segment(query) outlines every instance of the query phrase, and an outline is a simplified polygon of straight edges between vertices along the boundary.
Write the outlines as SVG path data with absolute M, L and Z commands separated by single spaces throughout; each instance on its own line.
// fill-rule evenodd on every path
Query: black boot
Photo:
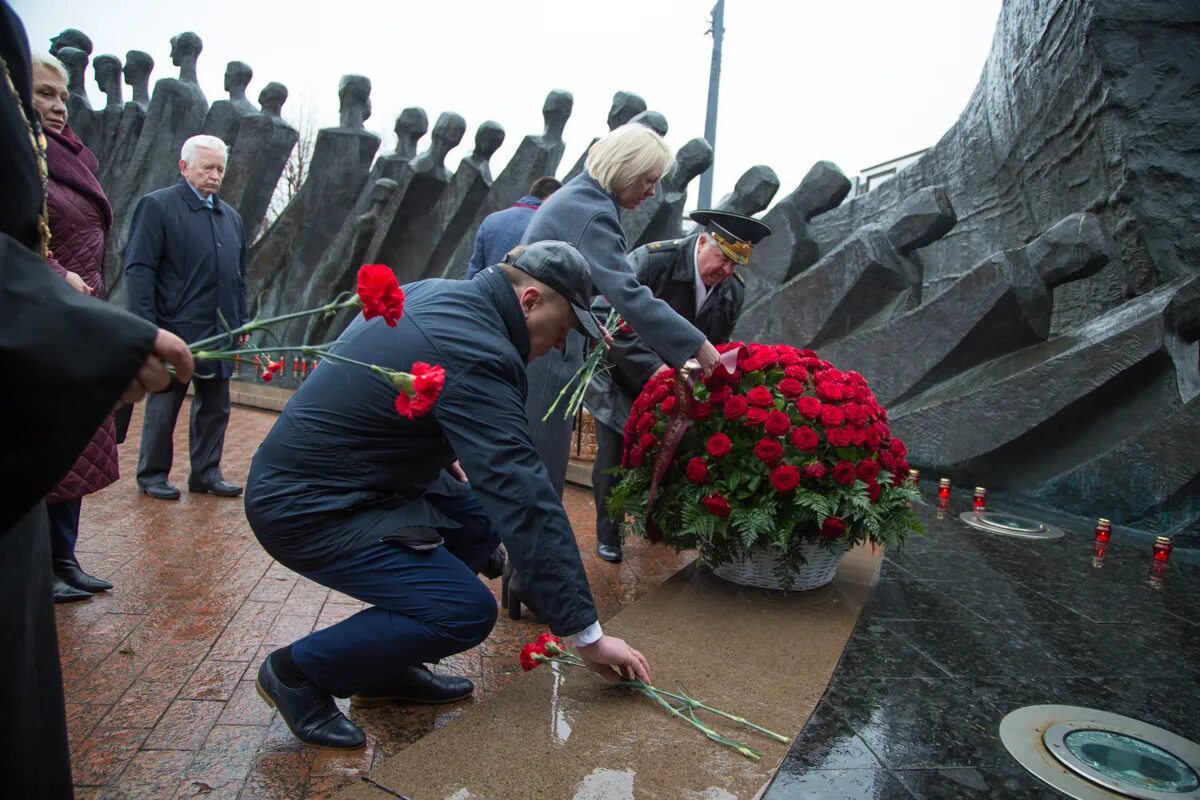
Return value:
M 510 619 L 517 620 L 522 619 L 521 605 L 523 604 L 534 618 L 541 619 L 542 617 L 525 592 L 523 582 L 515 571 L 512 560 L 508 559 L 503 576 L 501 589 L 502 607 L 506 608 Z
M 74 555 L 65 557 L 53 557 L 53 567 L 56 578 L 72 587 L 90 593 L 95 593 L 112 589 L 113 585 L 106 581 L 90 575 L 82 570 Z
M 365 745 L 365 733 L 339 710 L 332 697 L 307 679 L 294 686 L 284 684 L 276 674 L 272 663 L 273 657 L 268 655 L 260 668 L 256 682 L 256 691 L 268 705 L 277 709 L 289 729 L 300 741 L 312 746 L 331 749 L 354 749 Z
M 83 600 L 92 597 L 92 593 L 87 591 L 76 588 L 67 583 L 56 574 L 53 578 L 54 603 L 62 603 Z

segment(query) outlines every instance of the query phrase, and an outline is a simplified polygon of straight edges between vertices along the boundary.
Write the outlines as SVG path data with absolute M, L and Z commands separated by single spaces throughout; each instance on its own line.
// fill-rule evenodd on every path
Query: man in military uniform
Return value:
M 753 246 L 771 232 L 768 226 L 752 217 L 712 210 L 700 210 L 689 215 L 701 228 L 685 238 L 651 243 L 633 251 L 628 258 L 639 280 L 716 344 L 728 342 L 744 303 L 744 280 L 734 271 L 749 262 Z M 597 514 L 597 555 L 608 562 L 622 561 L 620 539 L 614 522 L 608 514 L 606 501 L 614 479 L 607 471 L 620 463 L 624 428 L 632 403 L 648 378 L 665 365 L 633 332 L 618 332 L 610 349 L 613 368 L 594 377 L 586 393 L 584 403 L 595 419 L 597 451 L 592 474 Z M 593 312 L 604 320 L 611 308 L 601 297 L 593 305 Z

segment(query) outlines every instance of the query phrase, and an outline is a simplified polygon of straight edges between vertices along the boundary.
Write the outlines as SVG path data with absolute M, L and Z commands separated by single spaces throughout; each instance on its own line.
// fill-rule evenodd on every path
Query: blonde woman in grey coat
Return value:
M 590 147 L 584 171 L 551 196 L 538 210 L 524 235 L 523 244 L 550 239 L 571 242 L 589 263 L 595 288 L 667 365 L 678 368 L 694 357 L 708 374 L 716 364 L 719 355 L 706 336 L 638 281 L 626 258 L 627 241 L 619 220 L 620 209 L 632 209 L 654 195 L 656 185 L 674 161 L 670 149 L 656 132 L 639 124 L 632 122 L 615 129 Z M 569 453 L 572 422 L 559 409 L 543 423 L 542 418 L 583 360 L 583 337 L 573 331 L 562 352 L 551 352 L 529 366 L 526 408 L 532 435 L 558 494 L 562 496 Z

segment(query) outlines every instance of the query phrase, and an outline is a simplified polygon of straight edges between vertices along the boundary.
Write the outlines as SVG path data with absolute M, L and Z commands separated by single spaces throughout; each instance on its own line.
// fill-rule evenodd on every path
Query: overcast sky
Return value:
M 337 125 L 337 85 L 341 74 L 358 73 L 371 78 L 374 115 L 366 124 L 392 149 L 394 117 L 407 105 L 423 106 L 432 121 L 444 110 L 464 115 L 469 133 L 446 161 L 451 170 L 470 149 L 475 126 L 490 118 L 502 124 L 508 136 L 491 163 L 496 174 L 524 135 L 542 132 L 541 107 L 547 91 L 561 88 L 574 94 L 574 111 L 563 135 L 567 146 L 560 173 L 570 167 L 593 137 L 602 134 L 614 91 L 635 91 L 669 120 L 668 142 L 675 148 L 703 133 L 713 39 L 705 34 L 714 0 L 613 0 L 599 4 L 564 0 L 424 0 L 417 2 L 227 0 L 187 3 L 176 0 L 10 0 L 27 27 L 33 49 L 47 51 L 50 37 L 68 26 L 78 28 L 94 39 L 94 55 L 138 49 L 151 53 L 157 65 L 151 80 L 179 74 L 169 60 L 169 37 L 178 32 L 194 30 L 205 42 L 197 72 L 209 102 L 222 98 L 223 71 L 229 59 L 249 62 L 256 75 L 247 93 L 253 101 L 266 81 L 281 81 L 290 88 L 287 119 L 309 108 L 318 126 Z M 745 169 L 760 163 L 774 168 L 782 182 L 777 199 L 795 187 L 815 160 L 831 160 L 852 176 L 863 168 L 932 145 L 955 122 L 977 82 L 989 50 L 1001 0 L 726 0 L 714 200 L 726 194 Z M 104 104 L 89 69 L 88 88 L 95 107 Z

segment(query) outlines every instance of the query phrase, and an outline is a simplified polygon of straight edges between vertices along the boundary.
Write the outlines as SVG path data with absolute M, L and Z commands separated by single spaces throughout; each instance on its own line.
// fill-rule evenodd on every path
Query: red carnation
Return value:
M 678 402 L 675 395 L 669 395 L 661 401 L 660 408 L 665 415 L 670 415 L 675 411 Z
M 798 380 L 788 377 L 778 383 L 777 387 L 782 395 L 789 398 L 794 398 L 798 397 L 804 393 L 805 389 L 804 385 Z
M 826 429 L 825 435 L 830 445 L 837 448 L 849 447 L 851 443 L 851 436 L 849 430 L 843 427 Z
M 805 426 L 796 427 L 791 433 L 790 440 L 793 446 L 802 451 L 808 452 L 816 449 L 819 443 L 819 439 L 816 433 L 812 428 Z
M 778 461 L 784 455 L 784 449 L 782 444 L 778 441 L 773 439 L 764 438 L 759 440 L 754 449 L 754 454 L 765 463 L 772 464 Z
M 858 462 L 855 469 L 855 473 L 857 478 L 869 484 L 875 481 L 880 471 L 880 466 L 875 460 L 869 459 L 863 459 Z
M 751 405 L 762 408 L 773 407 L 774 401 L 772 393 L 764 386 L 756 386 L 746 393 L 746 399 Z
M 693 420 L 702 420 L 707 418 L 712 414 L 713 406 L 711 402 L 700 402 L 692 405 L 688 413 L 689 418 Z
M 807 370 L 798 364 L 791 364 L 785 368 L 785 375 L 789 378 L 796 380 L 802 383 L 807 383 L 809 376 Z
M 732 448 L 732 443 L 728 436 L 723 433 L 715 433 L 710 437 L 706 443 L 706 449 L 710 456 L 716 458 L 720 458 L 728 455 Z
M 764 423 L 768 413 L 765 409 L 757 407 L 750 407 L 746 413 L 746 424 L 750 426 L 760 425 Z
M 897 438 L 893 438 L 890 443 L 889 448 L 893 454 L 901 458 L 905 457 L 907 454 L 907 448 L 901 439 Z
M 536 643 L 528 643 L 522 647 L 520 654 L 520 663 L 524 671 L 529 671 L 538 667 L 546 656 L 544 646 L 540 646 Z
M 828 472 L 827 468 L 822 464 L 818 462 L 813 462 L 805 465 L 802 469 L 802 477 L 806 479 L 811 479 L 818 480 L 824 478 Z
M 846 526 L 844 521 L 836 517 L 829 517 L 822 525 L 821 534 L 824 538 L 831 539 L 838 539 L 843 537 L 846 531 Z
M 707 463 L 702 457 L 693 457 L 688 463 L 686 467 L 686 475 L 689 480 L 697 484 L 703 484 L 707 476 Z
M 746 412 L 748 405 L 746 398 L 740 395 L 736 395 L 728 398 L 724 403 L 723 412 L 725 419 L 732 420 L 738 419 Z
M 802 397 L 796 402 L 797 408 L 802 415 L 809 419 L 817 419 L 822 409 L 822 405 L 819 399 L 811 396 Z
M 849 461 L 842 460 L 835 466 L 832 473 L 832 477 L 834 481 L 842 485 L 850 485 L 855 479 L 855 464 Z
M 796 488 L 800 481 L 800 470 L 794 466 L 788 465 L 782 465 L 775 468 L 770 474 L 770 482 L 777 492 L 787 492 Z
M 384 264 L 368 264 L 360 267 L 357 277 L 358 285 L 357 291 L 359 300 L 362 305 L 364 318 L 383 317 L 388 326 L 395 327 L 402 315 L 405 298 L 403 290 L 399 287 L 395 273 Z
M 785 435 L 791 429 L 791 421 L 787 414 L 779 411 L 770 411 L 768 414 L 764 423 L 765 430 L 772 435 L 779 436 Z
M 702 503 L 706 511 L 718 517 L 724 518 L 730 516 L 731 510 L 729 504 L 723 495 L 717 494 L 713 494 L 703 499 Z
M 820 410 L 819 416 L 819 420 L 827 429 L 836 427 L 842 424 L 844 420 L 844 415 L 839 407 L 828 405 L 823 405 Z

